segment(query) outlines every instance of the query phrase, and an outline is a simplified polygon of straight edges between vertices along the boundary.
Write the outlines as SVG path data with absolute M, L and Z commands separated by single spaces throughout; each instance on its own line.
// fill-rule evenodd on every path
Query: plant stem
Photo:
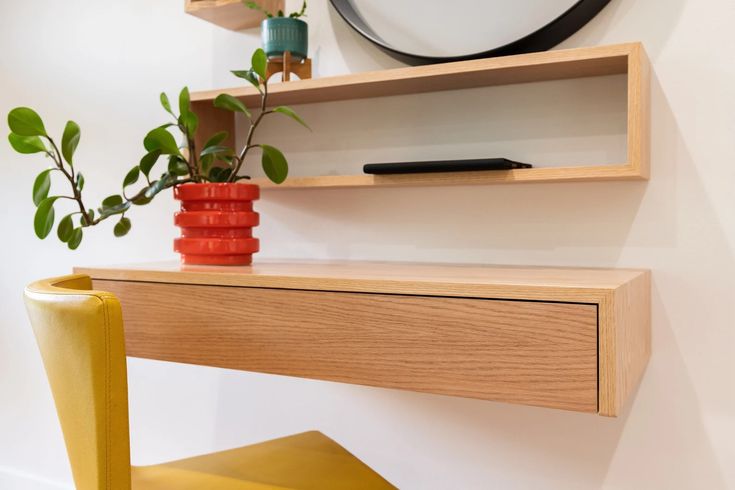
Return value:
M 58 198 L 72 200 L 78 204 L 79 211 L 71 214 L 81 214 L 83 218 L 83 223 L 87 226 L 94 226 L 114 215 L 100 216 L 92 220 L 83 201 L 81 192 L 77 187 L 75 180 L 75 174 L 73 166 L 69 165 L 72 169 L 70 173 L 64 166 L 60 151 L 52 138 L 46 137 L 52 147 L 53 152 L 47 152 L 53 160 L 57 170 L 61 171 L 70 183 L 73 192 L 73 196 L 58 196 Z M 176 180 L 165 186 L 161 190 L 170 188 L 178 185 L 200 181 L 195 177 L 191 176 L 190 178 Z M 134 201 L 144 197 L 146 191 L 149 186 L 154 184 L 158 181 L 148 181 L 149 185 L 130 198 L 124 197 L 125 201 L 133 204 Z M 194 148 L 193 142 L 190 148 Z
M 91 221 L 87 211 L 82 200 L 81 193 L 77 187 L 75 180 L 75 174 L 74 167 L 70 164 L 71 173 L 67 171 L 63 164 L 61 153 L 53 139 L 47 136 L 48 141 L 52 146 L 54 153 L 52 157 L 57 167 L 66 177 L 69 181 L 73 192 L 73 197 L 69 198 L 77 202 L 81 213 L 84 217 L 84 221 L 88 223 Z
M 183 158 L 184 161 L 189 171 L 189 175 L 197 182 L 201 181 L 199 172 L 198 159 L 197 159 L 195 142 L 189 135 L 186 125 L 182 124 L 177 121 L 177 127 L 185 137 L 188 153 L 187 158 Z
M 258 145 L 252 145 L 252 141 L 256 130 L 264 116 L 272 112 L 273 111 L 267 111 L 268 85 L 266 80 L 263 84 L 264 89 L 261 95 L 261 109 L 260 113 L 254 122 L 251 121 L 251 124 L 248 133 L 245 146 L 237 158 L 237 162 L 231 174 L 228 179 L 228 182 L 235 182 L 238 174 L 244 162 L 244 160 L 249 150 Z

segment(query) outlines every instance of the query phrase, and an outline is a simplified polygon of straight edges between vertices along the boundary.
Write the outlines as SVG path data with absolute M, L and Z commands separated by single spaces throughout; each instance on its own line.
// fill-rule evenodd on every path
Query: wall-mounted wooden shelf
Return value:
M 394 175 L 353 175 L 290 177 L 284 184 L 277 185 L 264 178 L 253 179 L 252 182 L 266 189 L 321 188 L 374 187 L 442 186 L 457 185 L 485 185 L 498 184 L 591 181 L 622 180 L 642 180 L 637 171 L 626 164 L 601 166 L 537 168 L 502 171 L 481 171 L 454 173 L 437 173 Z
M 175 263 L 75 269 L 93 278 L 95 288 L 114 293 L 122 302 L 128 355 L 169 361 L 549 407 L 614 416 L 620 414 L 643 374 L 650 352 L 650 273 L 639 270 L 347 262 L 258 262 L 253 267 L 182 267 Z
M 225 28 L 232 30 L 240 30 L 259 26 L 264 17 L 262 13 L 254 10 L 248 9 L 241 0 L 186 0 L 185 7 L 185 12 Z M 275 12 L 284 8 L 285 0 L 260 0 L 259 3 L 265 7 L 268 11 Z
M 380 176 L 360 175 L 296 177 L 279 186 L 258 179 L 263 188 L 307 188 L 516 183 L 523 182 L 595 181 L 604 180 L 641 180 L 649 178 L 649 63 L 640 42 L 620 45 L 552 51 L 488 59 L 404 68 L 315 79 L 301 80 L 272 85 L 270 91 L 270 105 L 312 103 L 421 93 L 511 84 L 622 74 L 627 75 L 627 161 L 613 164 L 592 164 L 585 166 L 524 169 L 502 172 L 485 172 Z M 199 92 L 192 94 L 196 110 L 204 120 L 206 135 L 216 130 L 234 131 L 234 115 L 212 108 L 212 100 L 223 91 L 239 98 L 252 107 L 258 105 L 259 95 L 253 87 L 239 87 L 230 89 Z

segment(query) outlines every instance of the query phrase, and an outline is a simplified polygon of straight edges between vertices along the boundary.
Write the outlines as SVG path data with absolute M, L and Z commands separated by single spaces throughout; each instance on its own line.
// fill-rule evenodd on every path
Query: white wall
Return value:
M 650 268 L 653 272 L 653 357 L 636 397 L 624 417 L 610 419 L 552 410 L 137 360 L 129 362 L 133 461 L 142 464 L 235 446 L 312 428 L 327 432 L 403 489 L 592 489 L 735 489 L 735 330 L 731 304 L 735 287 L 735 136 L 735 64 L 730 62 L 735 5 L 727 0 L 613 0 L 603 13 L 562 46 L 570 47 L 643 40 L 653 63 L 652 106 L 652 180 L 647 183 L 596 183 L 457 188 L 385 189 L 270 192 L 261 200 L 263 257 L 318 257 Z M 90 197 L 101 197 L 115 190 L 122 175 L 140 157 L 140 137 L 164 116 L 156 106 L 157 93 L 187 84 L 196 89 L 236 85 L 226 70 L 243 66 L 258 41 L 257 30 L 231 33 L 183 15 L 180 0 L 108 2 L 28 0 L 3 3 L 0 36 L 0 114 L 21 103 L 38 109 L 57 133 L 68 116 L 82 125 L 83 138 L 78 159 L 87 176 Z M 300 107 L 316 131 L 312 136 L 295 127 L 269 125 L 262 136 L 288 150 L 295 173 L 348 171 L 349 162 L 418 157 L 504 154 L 547 164 L 555 162 L 615 161 L 621 154 L 620 80 L 615 78 Z M 4 177 L 0 196 L 2 240 L 0 371 L 0 488 L 55 488 L 43 482 L 69 483 L 70 475 L 49 391 L 21 302 L 21 286 L 35 278 L 68 272 L 74 264 L 118 263 L 169 258 L 174 204 L 168 196 L 133 215 L 134 230 L 125 240 L 114 240 L 110 229 L 92 230 L 78 253 L 65 252 L 58 243 L 37 241 L 32 233 L 31 181 L 44 163 L 0 147 Z M 399 66 L 359 38 L 321 1 L 310 6 L 311 43 L 318 76 Z

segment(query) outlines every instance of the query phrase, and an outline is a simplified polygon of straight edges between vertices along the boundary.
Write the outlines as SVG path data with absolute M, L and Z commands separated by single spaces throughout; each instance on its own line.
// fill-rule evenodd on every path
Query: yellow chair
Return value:
M 126 358 L 121 306 L 113 294 L 91 290 L 91 280 L 88 276 L 75 275 L 36 282 L 26 288 L 25 299 L 28 312 L 41 352 L 62 428 L 77 490 L 221 490 L 310 489 L 319 490 L 342 489 L 392 489 L 396 488 L 336 443 L 319 432 L 308 432 L 237 449 L 147 467 L 131 467 L 130 458 Z

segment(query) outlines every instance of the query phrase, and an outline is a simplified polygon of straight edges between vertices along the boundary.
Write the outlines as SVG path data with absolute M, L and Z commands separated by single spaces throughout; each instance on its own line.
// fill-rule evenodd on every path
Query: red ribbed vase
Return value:
M 231 183 L 193 183 L 174 187 L 174 197 L 181 202 L 181 211 L 174 215 L 175 225 L 181 228 L 181 237 L 174 240 L 174 250 L 181 254 L 182 264 L 199 265 L 248 265 L 252 263 L 252 254 L 259 252 L 259 240 L 252 237 L 252 228 L 259 224 L 259 214 L 253 211 L 253 201 L 259 199 L 259 187 L 253 184 Z

